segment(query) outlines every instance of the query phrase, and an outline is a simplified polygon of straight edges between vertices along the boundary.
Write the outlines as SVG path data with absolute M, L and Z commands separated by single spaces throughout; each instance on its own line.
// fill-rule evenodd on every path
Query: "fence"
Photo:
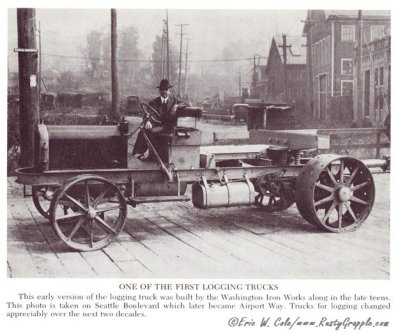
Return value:
M 373 158 L 371 157 L 379 158 L 383 155 L 390 152 L 384 152 L 384 149 L 390 148 L 390 141 L 385 132 L 385 128 L 347 128 L 345 129 L 319 129 L 316 133 L 323 135 L 330 135 L 330 148 L 329 152 L 334 153 L 343 153 L 362 158 Z

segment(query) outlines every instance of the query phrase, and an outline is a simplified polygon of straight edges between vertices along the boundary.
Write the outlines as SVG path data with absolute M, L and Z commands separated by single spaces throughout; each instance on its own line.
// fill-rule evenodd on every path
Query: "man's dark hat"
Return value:
M 160 82 L 159 86 L 157 86 L 157 88 L 162 89 L 168 89 L 174 87 L 169 83 L 168 79 L 162 79 Z

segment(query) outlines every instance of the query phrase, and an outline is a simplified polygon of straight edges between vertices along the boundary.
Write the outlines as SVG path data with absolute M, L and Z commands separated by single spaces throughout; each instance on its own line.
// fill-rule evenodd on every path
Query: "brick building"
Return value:
M 309 85 L 313 103 L 313 116 L 315 121 L 322 126 L 350 126 L 356 123 L 361 125 L 362 121 L 357 113 L 358 103 L 360 103 L 359 92 L 355 90 L 355 82 L 361 70 L 355 66 L 355 59 L 361 55 L 357 51 L 357 46 L 367 44 L 374 40 L 381 38 L 390 30 L 390 11 L 358 11 L 350 10 L 338 11 L 308 10 L 307 15 L 302 35 L 307 38 L 307 60 Z
M 356 86 L 359 91 L 358 95 L 362 99 L 358 117 L 364 125 L 383 126 L 386 116 L 390 113 L 391 97 L 391 40 L 390 36 L 386 36 L 380 39 L 375 40 L 363 46 L 361 62 L 361 73 L 360 82 L 356 81 Z

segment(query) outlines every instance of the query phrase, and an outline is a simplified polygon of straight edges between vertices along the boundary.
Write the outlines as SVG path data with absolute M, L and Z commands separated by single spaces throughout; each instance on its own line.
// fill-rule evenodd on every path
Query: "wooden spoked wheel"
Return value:
M 81 251 L 88 251 L 97 250 L 103 248 L 115 240 L 123 227 L 127 216 L 127 206 L 125 198 L 117 186 L 102 177 L 91 175 L 86 175 L 74 178 L 68 181 L 58 189 L 54 195 L 51 205 L 50 214 L 50 218 L 56 233 L 60 238 L 64 242 L 73 249 Z M 66 206 L 70 207 L 72 212 L 65 212 L 64 207 Z
M 51 201 L 56 190 L 56 187 L 46 186 L 32 186 L 32 196 L 33 202 L 36 208 L 41 215 L 47 219 L 50 219 L 50 211 Z
M 57 186 L 48 186 L 44 185 L 42 186 L 32 186 L 32 194 L 33 202 L 36 208 L 41 215 L 46 218 L 50 220 L 50 216 L 51 202 L 57 189 Z M 67 204 L 62 206 L 65 214 L 66 214 L 73 209 L 68 206 L 69 203 L 65 203 Z
M 372 209 L 375 195 L 375 189 L 373 179 L 369 170 L 361 161 L 347 156 L 327 155 L 321 155 L 312 159 L 301 171 L 297 179 L 296 194 L 296 202 L 300 213 L 307 221 L 326 230 L 339 233 L 355 230 L 366 220 Z

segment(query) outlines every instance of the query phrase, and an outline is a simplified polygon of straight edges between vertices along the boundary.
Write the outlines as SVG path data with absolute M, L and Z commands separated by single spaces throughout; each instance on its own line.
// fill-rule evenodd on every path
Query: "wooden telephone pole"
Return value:
M 179 24 L 175 26 L 180 26 L 180 48 L 179 65 L 179 69 L 178 86 L 178 90 L 177 95 L 180 99 L 181 95 L 181 76 L 182 58 L 182 43 L 183 35 L 187 35 L 183 33 L 183 26 L 186 26 L 190 24 Z
M 239 97 L 242 97 L 242 89 L 241 85 L 242 87 L 241 80 L 241 67 L 239 67 L 239 76 L 238 80 L 239 90 Z
M 38 51 L 36 47 L 36 22 L 35 9 L 31 8 L 18 8 L 17 13 L 18 39 L 18 48 L 13 51 L 18 52 L 19 78 L 19 114 L 21 146 L 21 156 L 20 163 L 22 167 L 34 166 L 34 136 L 35 128 L 38 122 L 39 114 L 38 73 Z
M 283 48 L 283 59 L 284 79 L 284 102 L 287 103 L 288 103 L 288 81 L 287 62 L 287 48 L 290 48 L 291 46 L 292 45 L 287 45 L 287 41 L 286 38 L 287 38 L 286 34 L 283 34 L 282 37 L 282 45 L 278 46 Z
M 361 126 L 363 121 L 362 112 L 362 77 L 361 72 L 362 50 L 362 32 L 363 28 L 362 15 L 362 11 L 358 9 L 357 31 L 357 35 L 356 62 L 356 83 L 357 83 L 355 91 L 356 99 L 355 107 L 353 113 L 353 121 L 356 121 Z
M 166 64 L 167 68 L 166 73 L 166 79 L 170 80 L 169 79 L 170 69 L 169 52 L 169 29 L 168 14 L 168 10 L 166 10 L 166 18 L 165 22 L 166 30 Z
M 184 92 L 186 96 L 187 94 L 187 88 L 188 70 L 188 59 L 189 51 L 188 53 L 189 47 L 189 42 L 190 38 L 186 39 L 186 45 L 185 62 L 185 85 Z
M 116 9 L 111 9 L 111 69 L 112 91 L 112 96 L 111 115 L 111 119 L 115 120 L 119 120 L 120 116 L 119 111 L 119 92 L 118 79 L 117 56 L 117 18 Z
M 253 90 L 252 94 L 251 94 L 253 98 L 256 98 L 256 57 L 254 54 L 253 59 Z

